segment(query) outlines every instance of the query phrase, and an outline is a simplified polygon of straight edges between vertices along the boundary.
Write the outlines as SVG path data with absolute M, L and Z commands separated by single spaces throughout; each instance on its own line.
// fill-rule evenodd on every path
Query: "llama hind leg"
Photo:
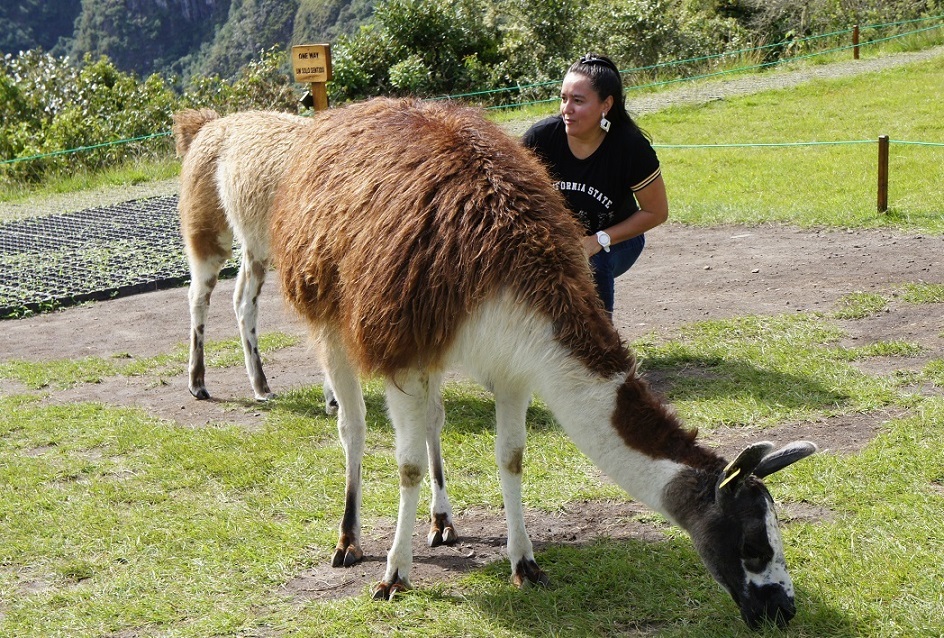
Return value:
M 360 512 L 361 504 L 361 470 L 366 440 L 366 408 L 358 374 L 349 361 L 341 344 L 327 335 L 322 342 L 322 357 L 326 370 L 328 383 L 334 388 L 338 402 L 338 431 L 346 461 L 344 513 L 339 528 L 339 539 L 332 560 L 332 567 L 350 567 L 363 560 L 363 551 L 360 544 L 361 524 Z
M 548 577 L 535 561 L 532 544 L 525 527 L 522 494 L 523 459 L 526 440 L 526 416 L 530 395 L 526 392 L 506 391 L 496 392 L 496 456 L 499 472 L 508 531 L 508 553 L 512 568 L 512 581 L 518 588 L 530 583 L 544 585 L 549 583 Z
M 204 352 L 206 323 L 211 295 L 218 281 L 219 272 L 231 252 L 232 236 L 228 231 L 204 243 L 203 257 L 198 257 L 192 247 L 188 251 L 191 278 L 188 294 L 191 327 L 189 361 L 189 392 L 199 400 L 204 400 L 210 397 L 205 385 L 205 356 Z
M 273 397 L 267 382 L 258 348 L 257 322 L 258 312 L 258 302 L 268 266 L 268 260 L 249 250 L 244 250 L 235 289 L 233 302 L 239 328 L 247 373 L 256 399 L 264 402 Z
M 400 501 L 395 536 L 388 554 L 384 579 L 375 586 L 373 594 L 374 599 L 390 600 L 397 593 L 410 587 L 409 575 L 412 563 L 412 538 L 415 527 L 421 484 L 425 473 L 427 420 L 430 413 L 430 402 L 440 400 L 429 397 L 434 392 L 439 394 L 439 388 L 431 389 L 428 377 L 418 372 L 401 375 L 395 380 L 388 380 L 386 391 L 388 408 L 396 432 L 396 456 L 398 467 L 400 491 Z
M 447 496 L 441 444 L 441 434 L 445 419 L 445 415 L 442 400 L 442 393 L 438 390 L 441 386 L 441 377 L 431 378 L 428 383 L 429 389 L 426 440 L 428 461 L 431 480 L 432 496 L 430 510 L 430 528 L 427 538 L 428 545 L 432 547 L 455 544 L 459 539 L 453 522 L 451 506 Z

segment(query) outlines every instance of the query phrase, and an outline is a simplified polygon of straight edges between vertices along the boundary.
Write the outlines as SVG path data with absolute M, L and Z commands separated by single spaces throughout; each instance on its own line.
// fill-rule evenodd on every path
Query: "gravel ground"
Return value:
M 118 204 L 129 201 L 154 197 L 176 195 L 179 189 L 178 178 L 137 184 L 123 185 L 119 187 L 105 187 L 83 191 L 31 198 L 14 202 L 0 202 L 0 222 L 23 219 L 39 216 L 68 213 Z

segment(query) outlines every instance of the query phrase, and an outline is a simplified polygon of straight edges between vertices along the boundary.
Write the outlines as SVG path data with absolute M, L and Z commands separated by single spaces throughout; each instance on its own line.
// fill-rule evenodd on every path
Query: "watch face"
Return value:
M 610 238 L 608 234 L 603 231 L 597 233 L 598 242 L 605 247 L 610 245 Z

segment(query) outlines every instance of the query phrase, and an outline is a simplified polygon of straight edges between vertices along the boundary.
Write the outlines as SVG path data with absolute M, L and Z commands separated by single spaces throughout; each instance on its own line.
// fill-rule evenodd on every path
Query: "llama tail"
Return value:
M 207 123 L 220 117 L 216 111 L 209 109 L 185 109 L 173 114 L 173 124 L 172 129 L 175 140 L 175 146 L 176 152 L 179 157 L 185 156 L 198 132 Z

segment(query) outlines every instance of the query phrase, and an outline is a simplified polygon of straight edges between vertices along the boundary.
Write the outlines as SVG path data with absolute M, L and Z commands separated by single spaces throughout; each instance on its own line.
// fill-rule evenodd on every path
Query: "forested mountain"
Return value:
M 0 53 L 14 53 L 37 48 L 58 53 L 66 53 L 62 49 L 70 45 L 66 42 L 73 37 L 75 20 L 81 12 L 82 0 L 17 0 L 13 2 L 7 0 L 0 4 Z M 60 40 L 64 41 L 60 47 Z
M 179 60 L 188 61 L 227 19 L 231 0 L 83 0 L 81 12 L 75 24 L 71 53 L 78 58 L 89 52 L 95 57 L 105 54 L 121 69 L 145 75 L 155 71 L 172 70 L 180 72 Z
M 229 3 L 228 14 L 212 39 L 207 41 L 200 51 L 193 67 L 194 71 L 202 73 L 214 72 L 228 77 L 256 57 L 260 51 L 277 44 L 287 47 L 292 35 L 294 17 L 299 5 L 298 0 L 233 0 Z
M 183 76 L 217 74 L 226 77 L 234 74 L 263 50 L 276 45 L 286 48 L 294 43 L 332 41 L 341 35 L 354 32 L 372 13 L 374 0 L 17 0 L 0 4 L 0 52 L 11 53 L 38 48 L 58 54 L 76 57 L 107 55 L 119 69 L 145 76 L 155 71 Z
M 294 20 L 293 43 L 303 43 L 336 42 L 340 36 L 354 34 L 359 26 L 367 22 L 373 12 L 375 0 L 301 0 Z

